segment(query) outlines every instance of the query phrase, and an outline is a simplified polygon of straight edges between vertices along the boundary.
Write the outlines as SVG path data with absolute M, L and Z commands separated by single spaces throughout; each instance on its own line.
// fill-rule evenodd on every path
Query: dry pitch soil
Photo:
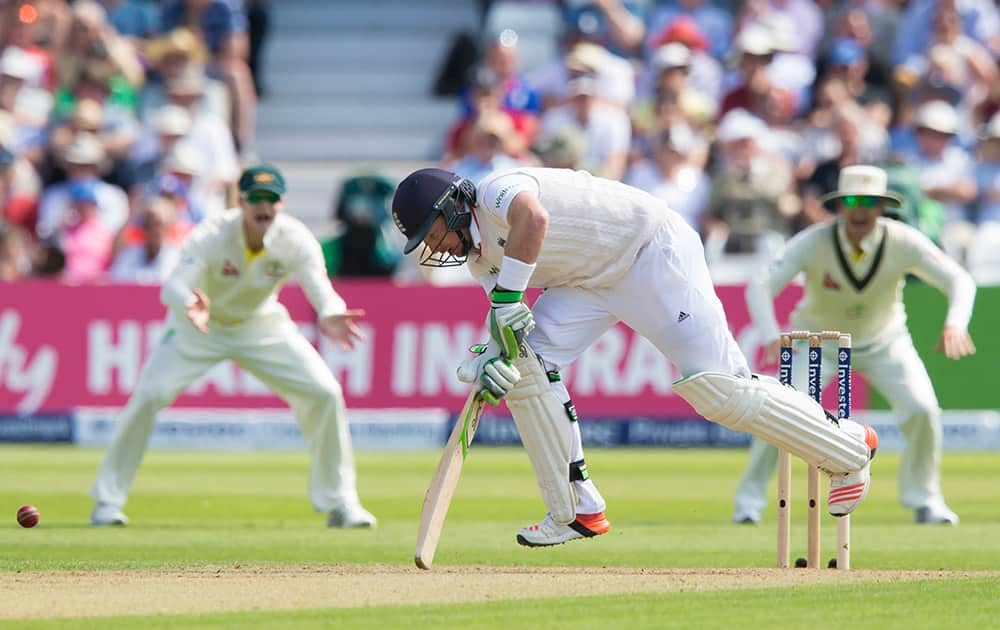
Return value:
M 1000 576 L 1000 572 L 956 571 L 825 571 L 762 569 L 672 569 L 437 567 L 430 571 L 392 566 L 345 566 L 288 568 L 224 566 L 210 569 L 159 571 L 34 572 L 0 573 L 0 588 L 5 604 L 0 609 L 0 619 L 30 619 L 95 616 L 202 613 L 450 603 L 571 596 L 743 589 L 863 582 L 880 583 L 916 580 Z

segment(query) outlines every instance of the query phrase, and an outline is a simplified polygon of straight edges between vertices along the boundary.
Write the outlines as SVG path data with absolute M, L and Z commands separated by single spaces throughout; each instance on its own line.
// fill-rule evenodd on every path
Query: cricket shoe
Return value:
M 575 520 L 567 525 L 558 525 L 549 513 L 541 522 L 519 529 L 517 536 L 517 542 L 521 545 L 531 547 L 541 547 L 562 544 L 571 540 L 594 537 L 609 532 L 611 527 L 603 512 L 593 514 L 578 514 Z
M 108 504 L 98 503 L 93 509 L 90 520 L 91 526 L 123 526 L 127 525 L 129 520 L 119 507 Z
M 359 504 L 345 504 L 329 512 L 327 522 L 327 526 L 333 528 L 372 528 L 376 526 L 376 518 Z
M 744 509 L 736 509 L 733 514 L 732 521 L 734 524 L 753 525 L 759 525 L 761 522 L 761 513 Z
M 948 525 L 957 526 L 960 521 L 959 516 L 945 505 L 941 503 L 939 504 L 917 508 L 914 512 L 914 522 L 918 524 L 941 525 Z
M 864 425 L 848 420 L 840 420 L 841 429 L 848 432 L 864 442 L 869 447 L 869 457 L 863 468 L 855 472 L 831 475 L 831 483 L 828 498 L 828 512 L 837 518 L 851 513 L 863 502 L 867 495 L 871 481 L 870 466 L 878 445 L 878 435 L 870 425 Z

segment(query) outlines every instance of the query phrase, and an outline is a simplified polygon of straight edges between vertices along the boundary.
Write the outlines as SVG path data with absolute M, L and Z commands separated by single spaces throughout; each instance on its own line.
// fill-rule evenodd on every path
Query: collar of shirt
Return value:
M 879 221 L 877 221 L 874 229 L 860 241 L 861 252 L 856 252 L 846 233 L 845 221 L 841 218 L 837 222 L 838 238 L 841 249 L 847 259 L 853 263 L 857 263 L 867 259 L 876 249 L 883 239 L 885 232 L 885 226 Z
M 247 253 L 248 260 L 257 256 L 270 247 L 277 233 L 281 215 L 280 213 L 276 214 L 269 228 L 265 233 L 263 237 L 263 248 L 257 252 L 252 252 L 247 244 L 244 228 L 242 211 L 240 212 L 239 219 L 235 224 L 238 242 Z

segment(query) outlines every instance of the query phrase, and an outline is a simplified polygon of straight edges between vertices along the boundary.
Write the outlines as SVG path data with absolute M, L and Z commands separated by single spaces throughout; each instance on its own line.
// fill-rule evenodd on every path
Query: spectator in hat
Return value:
M 185 109 L 191 118 L 191 128 L 185 140 L 201 156 L 203 170 L 199 175 L 199 194 L 204 196 L 208 216 L 223 211 L 226 206 L 226 191 L 236 180 L 240 172 L 236 149 L 225 121 L 200 106 L 205 84 L 204 70 L 195 66 L 188 66 L 184 72 L 174 77 L 167 85 L 167 94 L 170 103 Z
M 111 260 L 115 232 L 109 229 L 101 219 L 96 190 L 97 180 L 81 180 L 70 184 L 68 197 L 70 204 L 66 221 L 59 233 L 58 238 L 65 260 L 65 265 L 62 276 L 63 280 L 72 284 L 92 283 L 102 279 Z
M 47 185 L 66 179 L 66 173 L 61 159 L 67 147 L 80 132 L 92 134 L 100 140 L 106 159 L 106 169 L 102 171 L 102 179 L 127 191 L 135 184 L 136 174 L 128 156 L 138 136 L 138 122 L 130 110 L 114 106 L 105 107 L 100 101 L 90 98 L 81 98 L 76 101 L 69 116 L 60 121 L 56 120 L 49 134 L 47 151 L 44 160 L 39 169 Z
M 680 16 L 688 17 L 695 24 L 709 46 L 708 52 L 717 59 L 722 60 L 728 52 L 733 36 L 733 19 L 730 13 L 704 0 L 678 0 L 674 2 L 660 2 L 651 10 L 647 21 L 649 38 L 649 43 Z
M 211 200 L 205 196 L 206 184 L 200 174 L 204 170 L 203 159 L 189 143 L 181 142 L 174 146 L 161 162 L 155 183 L 157 194 L 170 196 L 177 200 L 177 211 L 180 219 L 197 223 L 207 217 Z
M 130 156 L 135 169 L 137 182 L 141 185 L 147 184 L 154 179 L 164 157 L 189 134 L 192 124 L 190 113 L 186 108 L 172 104 L 167 104 L 152 113 L 144 128 L 139 142 L 137 142 Z
M 180 259 L 180 240 L 171 237 L 171 231 L 175 221 L 175 209 L 171 200 L 163 197 L 153 197 L 145 206 L 140 216 L 141 240 L 124 248 L 115 256 L 109 272 L 110 279 L 115 282 L 141 284 L 162 284 Z
M 647 57 L 650 64 L 656 51 L 669 43 L 680 43 L 689 49 L 691 57 L 690 62 L 690 82 L 693 88 L 713 99 L 717 106 L 723 95 L 723 67 L 720 61 L 709 53 L 709 40 L 700 30 L 694 20 L 690 16 L 681 15 L 676 18 L 650 40 Z M 731 42 L 727 41 L 727 51 Z
M 13 135 L 9 145 L 18 153 L 26 156 L 34 162 L 40 158 L 43 134 L 53 103 L 51 95 L 45 90 L 33 87 L 30 82 L 37 81 L 42 69 L 40 62 L 34 57 L 19 47 L 7 46 L 0 55 L 0 110 L 8 112 L 14 117 Z
M 81 131 L 66 149 L 63 158 L 67 177 L 65 181 L 46 187 L 40 200 L 36 233 L 40 239 L 48 239 L 55 235 L 66 222 L 71 210 L 70 192 L 75 183 L 90 182 L 93 186 L 93 192 L 97 199 L 97 216 L 109 233 L 114 234 L 125 224 L 129 215 L 129 203 L 124 191 L 120 188 L 99 180 L 99 174 L 106 157 L 99 139 L 93 134 Z
M 959 129 L 959 119 L 955 108 L 943 101 L 932 101 L 921 106 L 916 113 L 915 130 L 916 147 L 904 154 L 905 159 L 915 167 L 919 175 L 925 195 L 942 203 L 946 214 L 941 233 L 942 248 L 956 260 L 964 261 L 964 254 L 972 235 L 972 230 L 968 208 L 977 196 L 974 162 L 968 152 L 954 142 Z
M 564 41 L 564 55 L 532 71 L 526 79 L 541 94 L 545 110 L 564 103 L 569 99 L 568 82 L 579 76 L 590 76 L 596 80 L 597 97 L 609 104 L 613 104 L 623 108 L 629 107 L 635 97 L 635 71 L 631 62 L 611 53 L 602 45 L 589 41 L 582 41 L 568 36 Z
M 775 85 L 768 72 L 768 67 L 772 60 L 776 50 L 772 35 L 768 30 L 758 25 L 747 26 L 739 35 L 736 44 L 738 59 L 739 83 L 727 92 L 722 101 L 719 111 L 720 118 L 735 109 L 742 109 L 761 118 L 765 116 L 768 98 L 773 98 L 772 91 L 777 90 L 782 106 L 783 115 L 790 119 L 797 107 L 795 96 L 791 91 Z
M 469 149 L 465 156 L 449 164 L 446 168 L 474 182 L 494 171 L 517 166 L 520 162 L 512 157 L 506 150 L 506 141 L 514 135 L 513 124 L 509 116 L 502 111 L 486 110 L 480 113 L 469 132 Z
M 738 31 L 742 31 L 753 25 L 767 27 L 769 23 L 779 20 L 783 20 L 795 26 L 796 43 L 794 50 L 814 59 L 816 51 L 824 30 L 823 15 L 814 0 L 756 0 L 751 2 L 744 3 L 738 21 Z
M 700 92 L 690 84 L 690 76 L 692 55 L 690 49 L 678 42 L 672 42 L 661 47 L 655 54 L 650 68 L 653 79 L 652 94 L 633 109 L 633 125 L 639 133 L 656 132 L 655 125 L 657 103 L 668 101 L 676 106 L 685 119 L 699 125 L 715 120 L 716 102 L 710 97 Z
M 544 167 L 576 170 L 580 168 L 581 161 L 587 153 L 587 141 L 586 132 L 574 125 L 567 125 L 549 136 L 539 141 L 534 148 L 535 153 L 541 161 Z
M 628 116 L 621 108 L 600 102 L 596 97 L 597 89 L 595 78 L 582 76 L 570 81 L 569 88 L 571 97 L 569 102 L 546 112 L 542 119 L 540 137 L 545 138 L 566 126 L 577 126 L 585 131 L 588 143 L 588 152 L 582 162 L 584 168 L 596 175 L 610 179 L 619 180 L 624 176 L 631 142 L 631 124 Z
M 231 117 L 227 120 L 236 148 L 241 151 L 249 151 L 252 147 L 255 132 L 257 96 L 248 62 L 249 56 L 248 22 L 242 2 L 238 0 L 165 0 L 162 4 L 161 27 L 166 31 L 182 26 L 193 27 L 206 44 L 210 55 L 208 69 L 210 75 L 221 80 L 227 89 Z
M 728 253 L 747 253 L 766 254 L 790 234 L 790 221 L 799 211 L 798 202 L 792 191 L 793 180 L 791 168 L 783 159 L 765 152 L 762 147 L 768 136 L 767 126 L 758 118 L 743 109 L 737 109 L 725 115 L 720 123 L 716 136 L 720 158 L 713 170 L 705 229 L 707 250 L 721 249 Z M 710 239 L 714 243 L 708 248 Z
M 37 218 L 37 207 L 41 186 L 40 179 L 33 165 L 25 158 L 15 152 L 13 143 L 15 124 L 14 117 L 8 112 L 0 110 L 0 222 L 21 226 L 33 234 Z
M 702 222 L 702 214 L 708 203 L 709 181 L 703 170 L 690 162 L 691 155 L 704 150 L 703 142 L 687 125 L 676 124 L 661 132 L 657 137 L 653 157 L 633 164 L 623 182 L 645 191 L 667 202 L 670 207 L 681 215 L 696 230 L 700 229 Z
M 189 72 L 191 68 L 203 68 L 208 59 L 208 52 L 203 42 L 188 28 L 178 27 L 147 42 L 144 47 L 144 55 L 149 68 L 148 78 L 141 95 L 143 119 L 148 119 L 152 113 L 168 103 L 166 85 L 175 78 Z M 204 76 L 200 108 L 213 113 L 227 122 L 230 117 L 230 107 L 228 90 L 222 82 L 209 76 Z

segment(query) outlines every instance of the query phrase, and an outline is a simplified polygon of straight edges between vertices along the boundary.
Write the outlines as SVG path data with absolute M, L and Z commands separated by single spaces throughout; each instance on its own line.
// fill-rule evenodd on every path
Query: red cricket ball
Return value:
M 40 515 L 38 509 L 31 505 L 25 505 L 20 507 L 17 513 L 17 521 L 22 527 L 29 528 L 36 526 L 40 520 Z

